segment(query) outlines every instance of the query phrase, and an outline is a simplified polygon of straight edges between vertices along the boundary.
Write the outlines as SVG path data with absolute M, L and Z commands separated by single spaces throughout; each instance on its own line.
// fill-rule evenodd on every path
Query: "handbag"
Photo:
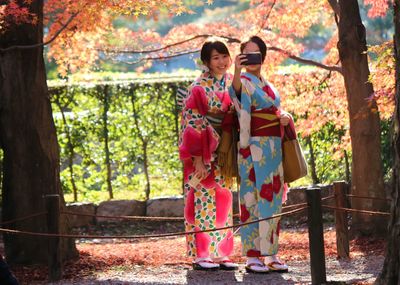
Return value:
M 294 124 L 292 120 L 290 120 L 290 123 L 284 127 L 283 146 L 282 145 L 283 158 L 282 162 L 283 166 L 284 182 L 289 183 L 294 181 L 307 175 L 307 164 L 303 152 L 299 143 L 297 139 L 297 135 L 294 128 Z

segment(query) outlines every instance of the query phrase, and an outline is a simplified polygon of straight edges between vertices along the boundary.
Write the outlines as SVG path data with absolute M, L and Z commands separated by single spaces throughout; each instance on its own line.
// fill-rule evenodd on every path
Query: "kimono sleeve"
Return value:
M 228 88 L 230 98 L 233 103 L 235 109 L 238 114 L 240 111 L 240 100 L 237 95 L 235 90 L 234 89 L 232 85 Z
M 218 136 L 205 117 L 208 111 L 208 100 L 204 89 L 200 86 L 194 86 L 189 92 L 188 96 L 184 104 L 184 108 L 182 112 L 181 131 L 179 147 L 180 160 L 185 160 L 190 159 L 195 156 L 201 156 L 204 163 L 209 163 L 212 157 L 212 153 L 216 150 L 218 143 Z
M 251 97 L 254 92 L 254 87 L 251 82 L 246 79 L 242 79 L 242 85 L 240 110 L 238 114 L 240 127 L 240 148 L 246 148 L 250 145 L 251 123 Z

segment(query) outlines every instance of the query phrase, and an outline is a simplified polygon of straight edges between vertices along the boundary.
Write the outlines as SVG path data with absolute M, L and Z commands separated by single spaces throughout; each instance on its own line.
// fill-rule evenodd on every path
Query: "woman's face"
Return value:
M 260 50 L 257 44 L 253 42 L 248 42 L 243 50 L 243 53 L 249 53 L 260 52 Z M 249 72 L 259 71 L 261 68 L 261 64 L 256 64 L 258 65 L 248 65 L 246 66 L 246 70 Z
M 213 74 L 218 75 L 224 75 L 227 71 L 229 68 L 231 64 L 231 59 L 229 55 L 220 53 L 216 50 L 214 48 L 211 53 L 210 61 L 208 65 L 208 67 Z

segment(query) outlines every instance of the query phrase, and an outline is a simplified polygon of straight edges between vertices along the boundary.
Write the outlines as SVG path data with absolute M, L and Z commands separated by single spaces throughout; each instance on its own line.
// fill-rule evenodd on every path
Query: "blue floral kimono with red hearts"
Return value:
M 240 100 L 231 86 L 230 95 L 238 113 L 240 128 L 240 148 L 238 156 L 239 171 L 241 180 L 240 187 L 240 218 L 243 223 L 269 217 L 281 212 L 283 200 L 286 196 L 285 185 L 283 179 L 281 136 L 282 129 L 278 117 L 280 110 L 280 99 L 279 94 L 274 87 L 263 78 L 260 79 L 250 73 L 242 73 L 241 78 L 242 86 Z M 276 218 L 256 223 L 242 226 L 240 230 L 242 245 L 242 254 L 249 257 L 255 257 L 273 255 L 278 252 L 279 224 L 280 218 Z

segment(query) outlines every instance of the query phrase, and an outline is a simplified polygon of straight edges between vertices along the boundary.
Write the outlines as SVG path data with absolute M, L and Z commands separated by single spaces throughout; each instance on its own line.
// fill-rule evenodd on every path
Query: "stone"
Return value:
M 146 209 L 146 202 L 142 201 L 132 200 L 113 200 L 111 201 L 105 201 L 100 203 L 97 208 L 96 215 L 101 216 L 144 216 Z M 96 217 L 96 221 L 99 223 L 108 222 L 127 221 L 127 219 L 120 219 L 108 218 Z
M 81 227 L 90 225 L 94 224 L 95 220 L 96 208 L 95 204 L 91 203 L 71 203 L 66 205 L 66 211 L 68 212 L 93 215 L 94 216 L 85 216 L 71 215 L 69 214 L 67 215 L 70 226 L 75 227 Z
M 160 217 L 183 217 L 184 209 L 184 201 L 183 196 L 177 196 L 175 197 L 164 197 L 156 198 L 148 200 L 147 205 L 147 216 Z

